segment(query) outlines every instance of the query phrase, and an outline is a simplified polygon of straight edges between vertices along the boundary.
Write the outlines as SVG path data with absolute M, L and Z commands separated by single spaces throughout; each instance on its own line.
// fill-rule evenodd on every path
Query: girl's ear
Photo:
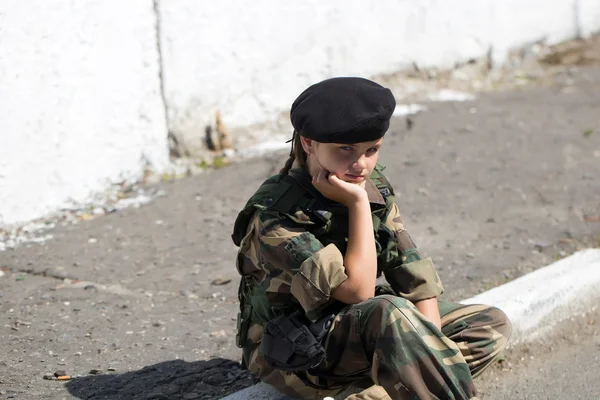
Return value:
M 306 154 L 311 155 L 314 149 L 314 143 L 312 139 L 309 139 L 302 136 L 300 136 L 301 143 L 304 150 Z

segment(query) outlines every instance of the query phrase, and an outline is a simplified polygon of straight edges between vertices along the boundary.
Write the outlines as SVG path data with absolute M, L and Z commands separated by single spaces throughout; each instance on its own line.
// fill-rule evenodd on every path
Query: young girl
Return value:
M 316 84 L 305 90 L 291 106 L 291 120 L 294 130 L 291 156 L 280 173 L 264 182 L 237 218 L 232 237 L 239 249 L 236 267 L 242 276 L 239 293 L 238 346 L 243 348 L 243 363 L 262 380 L 289 395 L 301 398 L 320 398 L 337 394 L 351 386 L 366 389 L 347 399 L 472 399 L 477 394 L 472 379 L 488 367 L 506 345 L 512 329 L 508 320 L 500 309 L 482 305 L 462 305 L 437 301 L 443 288 L 431 259 L 422 257 L 405 229 L 394 199 L 394 192 L 376 160 L 396 104 L 391 91 L 369 80 L 358 78 L 332 78 Z M 388 284 L 376 284 L 382 274 Z

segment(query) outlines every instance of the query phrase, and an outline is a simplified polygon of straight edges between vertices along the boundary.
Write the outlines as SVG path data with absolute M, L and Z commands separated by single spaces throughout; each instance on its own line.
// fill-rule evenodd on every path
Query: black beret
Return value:
M 378 140 L 385 134 L 389 127 L 389 122 L 396 105 L 395 98 L 390 90 L 372 81 L 363 78 L 351 77 L 339 77 L 325 80 L 311 86 L 301 93 L 292 105 L 290 115 L 292 125 L 297 133 L 307 138 L 326 143 L 341 143 L 346 144 Z

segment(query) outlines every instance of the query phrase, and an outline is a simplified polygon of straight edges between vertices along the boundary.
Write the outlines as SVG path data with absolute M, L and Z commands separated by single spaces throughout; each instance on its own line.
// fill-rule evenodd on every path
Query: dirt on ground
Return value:
M 600 380 L 598 380 L 598 370 L 600 363 L 600 292 L 595 304 L 586 312 L 575 315 L 566 316 L 565 320 L 554 328 L 550 335 L 539 340 L 507 349 L 504 357 L 484 374 L 476 382 L 481 400 L 521 400 L 566 399 L 594 400 L 600 398 Z
M 277 172 L 287 157 L 284 151 L 187 178 L 153 185 L 152 189 L 166 193 L 145 206 L 126 209 L 74 225 L 56 226 L 52 241 L 26 244 L 0 254 L 0 399 L 216 399 L 254 383 L 255 379 L 239 367 L 240 351 L 234 344 L 238 276 L 234 264 L 236 249 L 230 239 L 233 221 L 246 200 L 266 177 Z M 409 232 L 423 253 L 433 258 L 445 285 L 445 299 L 457 301 L 492 288 L 585 247 L 600 247 L 600 67 L 576 66 L 556 74 L 553 84 L 533 85 L 496 93 L 481 93 L 476 100 L 456 103 L 423 102 L 427 110 L 406 118 L 395 118 L 379 158 L 397 193 L 397 200 Z M 513 367 L 520 365 L 520 358 L 510 356 Z M 53 373 L 72 377 L 56 380 Z

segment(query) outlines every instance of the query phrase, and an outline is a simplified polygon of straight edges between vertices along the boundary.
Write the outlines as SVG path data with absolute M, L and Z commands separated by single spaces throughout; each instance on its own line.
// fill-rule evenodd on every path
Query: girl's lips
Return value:
M 358 175 L 345 174 L 346 177 L 350 180 L 357 181 L 361 181 L 365 179 L 364 176 Z

